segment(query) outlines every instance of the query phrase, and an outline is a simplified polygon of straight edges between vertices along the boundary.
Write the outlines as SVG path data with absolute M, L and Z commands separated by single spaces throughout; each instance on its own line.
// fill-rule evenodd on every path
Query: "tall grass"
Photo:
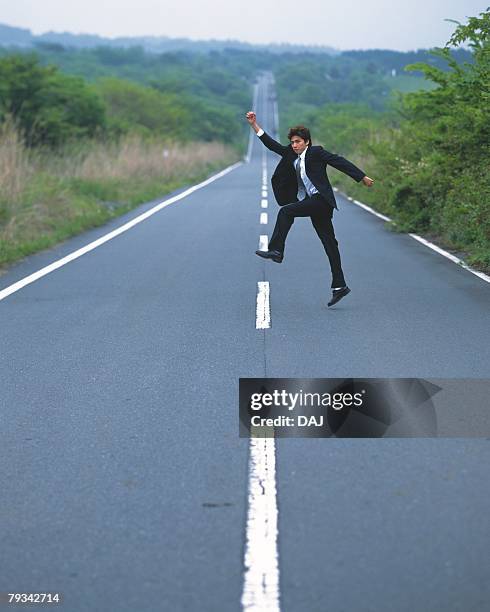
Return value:
M 229 148 L 220 143 L 209 143 L 167 144 L 163 142 L 146 140 L 138 135 L 128 135 L 117 143 L 111 142 L 95 142 L 71 153 L 49 158 L 46 168 L 51 173 L 64 178 L 70 177 L 92 181 L 108 179 L 112 179 L 145 178 L 150 179 L 161 178 L 172 179 L 195 171 L 197 167 L 205 167 L 210 163 L 227 159 L 230 154 Z
M 13 120 L 7 119 L 0 127 L 0 266 L 55 243 L 90 227 L 96 226 L 142 202 L 158 197 L 189 182 L 200 180 L 214 170 L 239 159 L 236 150 L 223 144 L 198 142 L 183 144 L 144 139 L 137 135 L 127 135 L 118 142 L 89 141 L 68 144 L 61 150 L 27 150 Z
M 29 160 L 27 152 L 24 146 L 23 141 L 11 117 L 8 117 L 0 126 L 0 198 L 2 202 L 9 203 L 14 203 L 18 201 L 22 194 L 26 184 L 31 179 L 33 168 Z

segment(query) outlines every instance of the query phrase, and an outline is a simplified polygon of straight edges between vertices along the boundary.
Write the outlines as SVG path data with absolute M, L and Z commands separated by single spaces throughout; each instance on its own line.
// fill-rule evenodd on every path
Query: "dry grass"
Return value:
M 96 142 L 86 143 L 77 150 L 72 147 L 61 153 L 27 151 L 12 119 L 8 119 L 0 127 L 0 197 L 4 204 L 15 204 L 21 200 L 29 183 L 37 173 L 41 173 L 61 179 L 74 178 L 91 181 L 142 179 L 152 179 L 172 180 L 178 177 L 198 173 L 211 164 L 228 161 L 234 155 L 230 148 L 221 143 L 208 143 L 198 142 L 168 145 L 157 141 L 148 141 L 137 135 L 128 135 L 118 143 L 106 142 Z
M 167 146 L 161 142 L 149 142 L 136 135 L 124 137 L 119 143 L 93 143 L 89 149 L 85 149 L 69 156 L 51 160 L 49 172 L 60 177 L 74 177 L 91 181 L 121 179 L 169 179 L 195 172 L 199 168 L 205 168 L 207 164 L 227 159 L 230 155 L 229 148 L 220 143 L 204 143 L 174 144 Z
M 33 171 L 33 165 L 30 161 L 21 137 L 12 119 L 9 116 L 0 126 L 0 189 L 1 197 L 4 202 L 13 204 L 19 201 L 26 185 L 32 177 Z
M 139 136 L 127 136 L 116 143 L 92 141 L 66 147 L 63 152 L 33 151 L 27 150 L 13 122 L 10 118 L 0 126 L 0 266 L 101 223 L 131 206 L 160 196 L 178 187 L 206 176 L 213 169 L 237 161 L 238 155 L 232 148 L 220 143 L 206 143 L 198 142 L 181 144 L 146 141 Z

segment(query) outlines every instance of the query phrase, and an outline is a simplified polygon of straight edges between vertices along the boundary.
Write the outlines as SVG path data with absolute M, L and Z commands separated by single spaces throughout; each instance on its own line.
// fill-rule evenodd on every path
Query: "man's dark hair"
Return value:
M 288 136 L 289 141 L 294 136 L 298 136 L 304 140 L 309 142 L 310 146 L 312 143 L 310 131 L 306 126 L 299 125 L 289 129 Z

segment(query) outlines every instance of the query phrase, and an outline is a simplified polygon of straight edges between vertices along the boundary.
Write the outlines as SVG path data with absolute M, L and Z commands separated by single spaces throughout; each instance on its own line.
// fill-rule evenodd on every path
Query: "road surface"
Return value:
M 251 471 L 249 440 L 238 437 L 238 381 L 240 377 L 353 377 L 490 378 L 489 284 L 410 238 L 387 231 L 383 222 L 339 195 L 334 221 L 351 294 L 331 310 L 326 305 L 330 295 L 330 273 L 323 249 L 308 219 L 295 220 L 281 266 L 254 256 L 261 234 L 270 236 L 277 209 L 270 190 L 262 197 L 263 169 L 268 183 L 278 159 L 253 134 L 249 160 L 120 235 L 0 300 L 1 444 L 0 592 L 62 592 L 63 611 L 225 611 L 268 608 L 290 612 L 387 612 L 484 611 L 490 607 L 488 462 L 490 457 L 488 405 L 479 407 L 480 437 L 419 439 L 281 439 L 270 449 L 275 465 L 272 495 L 277 526 L 267 567 L 258 569 L 273 582 L 270 592 L 248 595 L 260 603 L 254 608 L 242 599 L 247 587 L 244 554 L 252 544 L 248 520 Z M 154 207 L 153 201 L 120 218 L 19 263 L 0 278 L 0 291 Z M 259 78 L 255 105 L 260 124 L 274 134 L 277 113 L 270 74 Z M 270 328 L 256 329 L 258 282 L 268 282 L 270 294 Z M 442 433 L 472 430 L 463 403 L 441 423 Z

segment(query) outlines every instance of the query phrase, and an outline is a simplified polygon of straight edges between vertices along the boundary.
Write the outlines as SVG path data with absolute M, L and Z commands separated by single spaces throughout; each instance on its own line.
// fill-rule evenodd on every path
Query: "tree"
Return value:
M 11 114 L 22 131 L 29 145 L 45 144 L 51 146 L 57 146 L 71 139 L 93 136 L 98 130 L 103 130 L 106 122 L 104 104 L 92 87 L 86 84 L 82 78 L 64 75 L 54 66 L 41 67 L 36 55 L 21 56 L 13 55 L 0 59 L 0 120 Z

